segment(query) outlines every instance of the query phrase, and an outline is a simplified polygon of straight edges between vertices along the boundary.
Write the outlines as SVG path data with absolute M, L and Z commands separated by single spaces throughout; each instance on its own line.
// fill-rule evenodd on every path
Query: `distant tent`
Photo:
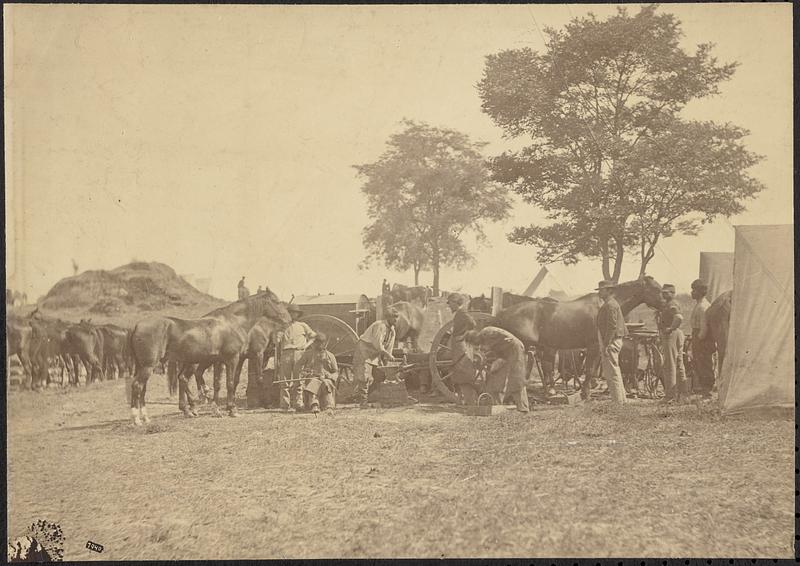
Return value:
M 736 226 L 732 308 L 727 348 L 721 375 L 719 399 L 723 413 L 732 413 L 750 409 L 773 407 L 794 407 L 794 295 L 793 262 L 794 256 L 793 225 L 756 225 L 752 226 Z
M 554 266 L 542 266 L 524 292 L 523 295 L 530 297 L 551 297 L 560 300 L 567 300 L 580 294 L 568 284 L 570 278 L 563 275 L 558 274 L 558 268 Z
M 734 254 L 729 252 L 700 252 L 700 256 L 699 277 L 705 281 L 709 286 L 707 298 L 710 303 L 719 295 L 733 288 L 733 274 Z

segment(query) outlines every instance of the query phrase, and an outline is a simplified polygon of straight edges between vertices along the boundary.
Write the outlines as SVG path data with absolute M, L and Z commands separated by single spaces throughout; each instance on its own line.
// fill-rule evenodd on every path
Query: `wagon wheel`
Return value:
M 335 356 L 340 367 L 339 378 L 337 385 L 337 398 L 344 398 L 353 393 L 353 382 L 352 357 L 359 338 L 356 332 L 345 322 L 334 316 L 322 314 L 310 314 L 299 319 L 306 323 L 316 332 L 323 332 L 328 338 L 327 350 Z
M 451 372 L 452 358 L 449 345 L 453 324 L 452 320 L 444 324 L 439 330 L 433 338 L 429 355 L 429 368 L 431 375 L 432 383 L 439 379 L 452 391 L 452 387 L 448 380 L 449 376 Z M 494 317 L 487 313 L 476 311 L 470 311 L 469 313 L 476 322 L 476 329 L 480 330 L 489 325 L 494 321 Z

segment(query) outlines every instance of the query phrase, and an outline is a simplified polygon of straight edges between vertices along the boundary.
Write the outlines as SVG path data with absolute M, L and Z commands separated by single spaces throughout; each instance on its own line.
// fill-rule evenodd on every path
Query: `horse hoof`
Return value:
M 142 426 L 142 422 L 140 418 L 139 417 L 135 417 L 134 416 L 133 421 L 134 426 Z
M 222 418 L 222 413 L 217 409 L 212 412 L 212 416 L 215 418 Z
M 228 412 L 228 416 L 235 418 L 239 418 L 239 414 L 234 410 L 229 410 Z
M 183 413 L 186 418 L 193 418 L 197 416 L 196 414 L 191 411 L 187 410 L 184 410 Z

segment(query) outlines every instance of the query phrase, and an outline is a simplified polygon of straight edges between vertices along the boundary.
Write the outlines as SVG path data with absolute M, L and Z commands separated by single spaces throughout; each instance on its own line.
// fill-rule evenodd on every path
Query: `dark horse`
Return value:
M 157 317 L 141 321 L 134 327 L 130 340 L 136 369 L 131 391 L 131 412 L 135 425 L 141 425 L 141 419 L 148 421 L 145 404 L 146 386 L 156 364 L 165 359 L 189 367 L 195 364 L 218 363 L 225 364 L 227 387 L 227 408 L 230 415 L 235 416 L 235 393 L 237 384 L 234 378 L 236 368 L 248 344 L 248 333 L 261 318 L 269 320 L 276 330 L 284 330 L 292 320 L 285 305 L 271 291 L 267 291 L 220 308 L 199 319 L 187 320 L 170 317 Z
M 571 301 L 559 302 L 553 299 L 534 299 L 517 303 L 501 310 L 496 317 L 497 325 L 511 332 L 528 347 L 537 346 L 542 350 L 544 375 L 546 383 L 551 384 L 556 351 L 562 350 L 587 349 L 587 375 L 582 384 L 583 396 L 588 399 L 590 378 L 596 376 L 600 361 L 597 332 L 595 322 L 600 305 L 597 293 L 591 293 Z M 642 302 L 653 308 L 660 308 L 663 304 L 660 285 L 649 275 L 637 280 L 620 283 L 616 288 L 614 294 L 625 317 Z

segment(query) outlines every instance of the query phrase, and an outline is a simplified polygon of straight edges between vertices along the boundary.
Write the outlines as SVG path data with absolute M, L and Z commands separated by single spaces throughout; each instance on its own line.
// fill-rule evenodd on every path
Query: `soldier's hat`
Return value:
M 397 309 L 393 307 L 389 307 L 386 311 L 385 313 L 385 317 L 387 318 L 392 317 L 394 318 L 398 318 L 400 313 Z
M 597 286 L 596 290 L 607 289 L 612 289 L 617 287 L 617 285 L 612 281 L 607 280 L 603 280 L 598 283 L 598 288 Z
M 324 345 L 327 343 L 327 337 L 324 333 L 320 332 L 318 332 L 314 338 L 312 343 L 318 343 Z
M 704 280 L 700 279 L 695 279 L 691 284 L 691 288 L 693 289 L 708 290 L 708 285 Z
M 662 292 L 665 291 L 670 291 L 674 293 L 676 290 L 675 286 L 672 284 L 664 284 L 662 287 Z

